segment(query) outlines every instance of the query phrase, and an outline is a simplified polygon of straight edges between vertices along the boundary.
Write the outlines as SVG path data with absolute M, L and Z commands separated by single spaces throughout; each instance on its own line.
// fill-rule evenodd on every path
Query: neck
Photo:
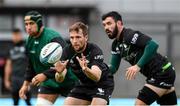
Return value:
M 76 52 L 79 53 L 83 53 L 81 52 L 85 51 L 87 44 L 86 42 L 82 50 Z
M 124 27 L 120 27 L 117 35 L 116 39 L 120 39 L 121 34 Z
M 38 32 L 36 36 L 34 36 L 34 38 L 38 38 L 41 34 L 43 31 L 44 27 L 41 27 L 39 32 Z

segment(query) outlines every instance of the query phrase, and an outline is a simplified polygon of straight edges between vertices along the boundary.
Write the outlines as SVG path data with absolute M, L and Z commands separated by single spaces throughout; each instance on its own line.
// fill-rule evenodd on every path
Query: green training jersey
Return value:
M 61 37 L 59 33 L 53 30 L 48 28 L 44 28 L 43 31 L 40 36 L 36 38 L 29 36 L 27 41 L 26 44 L 27 53 L 32 71 L 35 71 L 35 74 L 38 74 L 43 72 L 49 69 L 52 66 L 48 65 L 42 64 L 39 59 L 40 53 L 42 48 L 47 44 L 51 42 L 56 42 L 60 43 L 62 47 L 65 47 L 66 43 L 64 39 Z M 65 87 L 72 86 L 77 79 L 69 69 L 67 75 L 65 79 L 62 83 L 56 82 L 54 78 L 53 79 L 49 79 L 42 83 L 41 84 L 42 86 L 59 87 Z

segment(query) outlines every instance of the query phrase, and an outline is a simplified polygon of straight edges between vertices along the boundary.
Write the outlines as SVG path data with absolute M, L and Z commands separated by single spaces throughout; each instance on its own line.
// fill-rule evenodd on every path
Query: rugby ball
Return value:
M 51 42 L 47 44 L 41 49 L 40 56 L 40 62 L 44 64 L 53 64 L 60 60 L 62 53 L 62 47 L 59 43 L 55 42 Z

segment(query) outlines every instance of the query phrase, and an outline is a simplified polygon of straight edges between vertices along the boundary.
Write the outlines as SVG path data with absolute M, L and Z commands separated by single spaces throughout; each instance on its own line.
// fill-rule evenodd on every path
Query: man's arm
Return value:
M 10 90 L 11 88 L 11 80 L 10 82 L 11 78 L 10 80 L 11 76 L 12 70 L 12 63 L 10 59 L 7 59 L 5 67 L 5 74 L 4 75 L 5 87 Z
M 117 72 L 120 65 L 121 59 L 120 55 L 112 54 L 111 57 L 111 59 L 109 67 L 112 74 L 115 74 Z
M 67 43 L 66 42 L 62 37 L 56 37 L 52 39 L 51 42 L 55 42 L 59 43 L 62 47 L 63 49 L 65 47 Z M 43 72 L 43 74 L 48 78 L 54 78 L 55 76 L 56 70 L 52 69 L 49 69 Z
M 98 82 L 99 81 L 101 77 L 102 71 L 98 66 L 94 65 L 90 68 L 87 67 L 87 66 L 83 68 L 82 67 L 83 72 L 87 75 L 86 76 L 96 82 Z
M 149 63 L 149 61 L 157 51 L 158 47 L 158 45 L 155 41 L 151 40 L 149 41 L 148 41 L 146 46 L 145 47 L 144 52 L 142 56 L 137 63 L 137 64 L 141 69 L 148 61 Z
M 31 82 L 32 79 L 36 74 L 29 60 L 28 65 L 28 66 L 26 70 L 25 74 L 24 78 L 25 76 L 25 81 L 30 82 Z

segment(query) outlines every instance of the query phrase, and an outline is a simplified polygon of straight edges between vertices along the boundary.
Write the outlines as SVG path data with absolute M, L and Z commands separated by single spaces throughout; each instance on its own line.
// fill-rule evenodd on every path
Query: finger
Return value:
M 35 76 L 32 80 L 32 84 L 34 85 L 38 85 L 36 84 L 40 83 L 36 78 Z
M 133 78 L 133 73 L 135 73 L 131 70 L 129 73 L 129 80 L 132 80 Z
M 85 56 L 84 56 L 82 52 L 81 55 L 81 56 L 83 60 Z
M 125 76 L 127 80 L 128 74 L 129 73 L 128 70 L 126 70 Z
M 129 71 L 126 71 L 126 78 L 128 81 L 129 77 Z
M 132 79 L 135 79 L 136 73 L 137 72 L 133 72 L 132 77 Z
M 66 60 L 64 64 L 65 64 L 65 67 L 69 61 L 70 60 Z
M 80 59 L 77 55 L 76 58 L 80 64 L 81 60 Z
M 130 76 L 131 72 L 129 69 L 126 73 L 126 79 L 129 80 L 130 80 Z
M 24 93 L 23 98 L 23 99 L 27 99 L 27 97 Z
M 20 91 L 19 94 L 20 98 L 24 99 L 28 99 L 27 98 L 24 92 L 22 91 Z
M 35 85 L 38 86 L 41 84 L 41 83 L 40 82 Z

